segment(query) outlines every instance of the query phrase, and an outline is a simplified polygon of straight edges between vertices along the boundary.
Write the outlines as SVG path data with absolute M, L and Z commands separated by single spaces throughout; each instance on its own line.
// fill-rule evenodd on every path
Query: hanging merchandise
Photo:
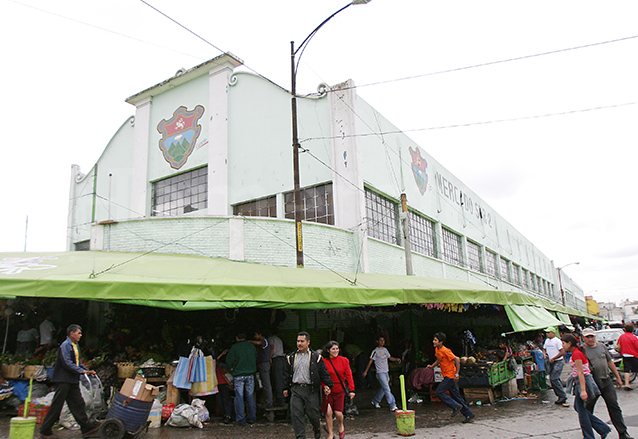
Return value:
M 191 383 L 200 382 L 206 381 L 206 362 L 202 350 L 195 347 L 193 347 L 189 356 L 190 362 L 189 373 L 188 378 Z
M 191 389 L 192 384 L 189 380 L 190 370 L 190 359 L 186 357 L 180 357 L 178 363 L 176 370 L 174 371 L 173 382 L 173 386 L 180 389 Z
M 218 393 L 216 367 L 216 363 L 212 356 L 203 357 L 205 362 L 206 372 L 206 380 L 198 382 L 194 382 L 190 391 L 191 396 L 199 397 L 211 395 Z

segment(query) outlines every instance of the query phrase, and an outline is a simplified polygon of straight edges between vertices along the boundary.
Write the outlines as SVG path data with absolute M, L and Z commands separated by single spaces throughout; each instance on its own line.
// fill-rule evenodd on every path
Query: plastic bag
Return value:
M 205 407 L 205 402 L 200 399 L 196 398 L 191 401 L 191 404 L 194 408 L 195 409 L 200 421 L 203 422 L 210 420 L 209 410 Z
M 85 405 L 86 414 L 90 422 L 94 422 L 101 412 L 103 407 L 102 396 L 102 389 L 101 382 L 97 376 L 90 376 L 83 374 L 80 379 L 80 389 Z M 65 428 L 72 430 L 78 430 L 80 428 L 65 402 L 63 409 L 60 416 L 60 424 Z
M 47 372 L 45 367 L 41 366 L 36 372 L 34 375 L 34 379 L 39 382 L 41 382 L 47 380 L 48 378 Z
M 203 428 L 203 425 L 198 416 L 197 411 L 194 407 L 188 404 L 181 404 L 176 407 L 167 422 L 166 425 L 177 427 L 187 427 L 194 426 L 199 428 Z

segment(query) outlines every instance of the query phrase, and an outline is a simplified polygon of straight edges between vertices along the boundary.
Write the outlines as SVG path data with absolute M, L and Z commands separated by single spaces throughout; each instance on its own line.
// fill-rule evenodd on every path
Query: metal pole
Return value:
M 403 227 L 404 241 L 404 245 L 406 265 L 406 273 L 409 277 L 413 275 L 412 259 L 411 254 L 410 242 L 409 227 L 409 223 L 407 203 L 407 197 L 405 193 L 401 193 L 401 203 L 402 207 L 401 218 Z
M 7 321 L 5 333 L 5 335 L 3 347 L 2 354 L 4 354 L 6 350 L 7 340 L 9 329 L 9 322 L 10 316 L 7 315 L 6 317 Z
M 304 267 L 302 229 L 303 207 L 301 199 L 299 176 L 299 148 L 297 118 L 296 85 L 296 77 L 295 58 L 294 41 L 291 41 L 291 89 L 292 97 L 291 101 L 292 111 L 292 137 L 294 181 L 294 197 L 295 223 L 297 267 Z
M 561 293 L 562 301 L 563 306 L 565 306 L 565 296 L 564 291 L 562 286 L 561 273 L 561 268 L 558 268 L 558 272 L 559 284 Z

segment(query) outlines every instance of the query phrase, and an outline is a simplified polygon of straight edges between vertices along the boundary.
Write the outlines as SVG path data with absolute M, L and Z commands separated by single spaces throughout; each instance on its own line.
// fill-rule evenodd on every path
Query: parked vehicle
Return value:
M 615 349 L 619 338 L 624 333 L 624 329 L 614 328 L 606 329 L 596 331 L 596 338 L 597 342 L 602 343 L 606 346 L 611 356 L 614 363 L 619 371 L 622 373 L 622 369 L 621 365 L 622 359 L 622 355 Z M 630 383 L 635 381 L 638 376 L 638 373 L 633 372 L 630 376 Z

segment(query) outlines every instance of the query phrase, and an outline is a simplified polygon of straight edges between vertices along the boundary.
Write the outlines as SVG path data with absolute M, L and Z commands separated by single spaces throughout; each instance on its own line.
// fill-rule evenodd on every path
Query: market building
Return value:
M 128 98 L 136 113 L 122 124 L 93 168 L 85 173 L 73 165 L 69 202 L 68 250 L 179 253 L 289 267 L 296 266 L 290 108 L 290 93 L 265 79 L 236 69 L 243 63 L 231 54 L 221 55 Z M 564 303 L 553 262 L 470 189 L 357 94 L 353 80 L 332 86 L 322 85 L 316 95 L 297 99 L 301 143 L 300 174 L 303 202 L 303 242 L 306 268 L 351 273 L 407 274 L 401 215 L 401 193 L 407 196 L 412 271 L 415 276 L 459 281 L 522 294 L 586 313 L 583 289 L 562 273 Z

